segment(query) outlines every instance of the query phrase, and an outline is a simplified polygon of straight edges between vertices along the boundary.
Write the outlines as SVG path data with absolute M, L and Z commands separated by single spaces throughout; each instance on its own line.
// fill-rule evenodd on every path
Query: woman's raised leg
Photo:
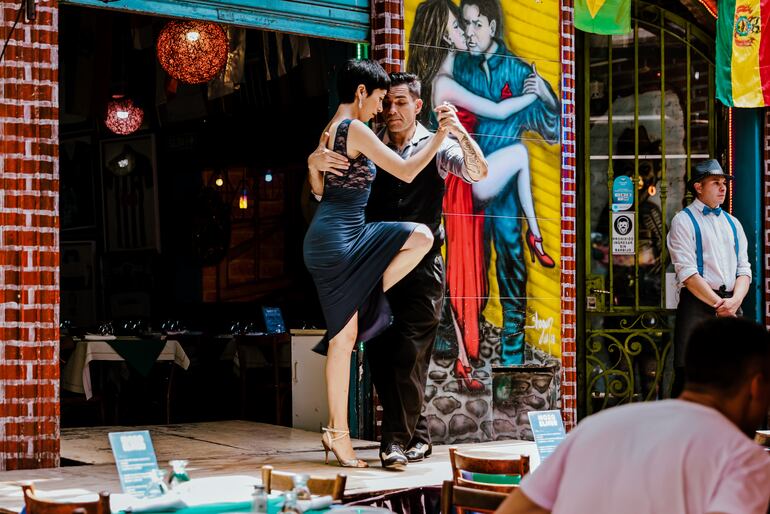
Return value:
M 384 291 L 388 290 L 416 267 L 422 259 L 430 250 L 433 244 L 434 239 L 431 230 L 426 226 L 421 224 L 415 229 L 386 269 L 383 275 L 383 287 Z

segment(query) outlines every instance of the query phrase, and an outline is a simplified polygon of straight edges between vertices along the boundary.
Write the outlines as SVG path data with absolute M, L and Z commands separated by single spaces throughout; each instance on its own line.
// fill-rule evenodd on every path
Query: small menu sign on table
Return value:
M 157 479 L 159 468 L 149 432 L 145 431 L 119 432 L 109 432 L 109 438 L 118 471 L 123 492 L 139 497 L 148 497 L 159 496 L 163 493 L 160 488 L 150 487 Z
M 553 452 L 561 441 L 565 438 L 566 434 L 560 410 L 551 410 L 549 411 L 529 411 L 528 416 L 541 462 Z

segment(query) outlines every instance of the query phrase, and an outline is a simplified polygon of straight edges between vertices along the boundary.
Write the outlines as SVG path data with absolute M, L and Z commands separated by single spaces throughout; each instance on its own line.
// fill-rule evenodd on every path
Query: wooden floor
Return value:
M 35 481 L 35 487 L 55 499 L 63 500 L 98 491 L 120 492 L 119 481 L 107 436 L 108 432 L 146 429 L 150 431 L 160 467 L 165 467 L 169 459 L 181 458 L 189 460 L 188 468 L 191 478 L 230 475 L 248 475 L 258 477 L 261 466 L 269 464 L 280 470 L 303 472 L 319 476 L 332 476 L 341 471 L 348 475 L 346 494 L 373 493 L 406 488 L 439 484 L 451 476 L 447 446 L 435 446 L 432 457 L 422 462 L 409 464 L 405 471 L 395 472 L 382 469 L 378 457 L 378 443 L 354 440 L 358 456 L 368 461 L 371 467 L 362 469 L 343 468 L 324 464 L 324 455 L 320 442 L 320 434 L 283 427 L 244 421 L 229 421 L 142 427 L 95 427 L 61 430 L 61 458 L 85 464 L 52 469 L 0 472 L 0 512 L 19 512 L 23 502 L 16 481 Z M 501 441 L 457 446 L 481 455 L 509 456 L 523 454 L 530 455 L 533 468 L 540 462 L 533 442 L 522 441 Z

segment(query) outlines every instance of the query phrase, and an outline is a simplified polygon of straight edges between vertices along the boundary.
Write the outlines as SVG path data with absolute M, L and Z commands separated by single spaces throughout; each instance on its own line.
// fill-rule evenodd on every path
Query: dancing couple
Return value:
M 444 180 L 449 174 L 471 184 L 487 176 L 487 165 L 482 153 L 459 122 L 453 106 L 440 104 L 433 111 L 437 125 L 435 136 L 415 120 L 423 107 L 419 80 L 412 75 L 400 72 L 389 77 L 379 65 L 371 61 L 349 61 L 338 73 L 338 93 L 342 103 L 327 126 L 318 149 L 308 158 L 309 178 L 313 192 L 322 199 L 304 241 L 305 262 L 315 281 L 327 325 L 328 352 L 326 372 L 330 419 L 321 439 L 327 455 L 331 450 L 342 466 L 365 467 L 368 463 L 356 458 L 349 436 L 347 412 L 350 354 L 357 340 L 367 341 L 366 351 L 372 370 L 372 378 L 383 407 L 383 419 L 380 458 L 385 469 L 403 469 L 408 463 L 430 456 L 430 433 L 421 412 L 428 369 L 444 296 L 443 262 L 440 251 L 443 238 L 441 223 Z M 387 127 L 378 137 L 364 124 L 383 110 Z

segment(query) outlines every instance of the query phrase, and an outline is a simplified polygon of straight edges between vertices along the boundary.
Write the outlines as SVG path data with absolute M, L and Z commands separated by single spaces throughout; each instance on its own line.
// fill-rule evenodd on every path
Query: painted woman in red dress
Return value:
M 532 257 L 536 257 L 541 265 L 548 268 L 556 266 L 554 260 L 545 252 L 532 198 L 528 150 L 522 143 L 515 143 L 486 156 L 490 172 L 485 180 L 472 184 L 467 184 L 452 176 L 447 177 L 447 188 L 444 198 L 444 224 L 446 232 L 446 276 L 459 350 L 453 373 L 471 391 L 481 391 L 485 386 L 470 376 L 471 367 L 468 359 L 479 359 L 479 317 L 488 294 L 487 273 L 484 252 L 484 209 L 487 203 L 502 191 L 512 180 L 516 180 L 519 200 L 526 217 L 529 229 L 526 238 Z M 452 79 L 456 51 L 467 51 L 464 29 L 458 7 L 450 0 L 426 0 L 417 7 L 409 41 L 408 71 L 420 77 L 423 87 L 423 97 L 430 100 L 432 106 L 448 103 L 456 106 L 459 119 L 469 133 L 474 136 L 478 116 L 503 120 L 527 107 L 538 98 L 533 92 L 514 97 L 507 85 L 500 93 L 500 102 L 495 102 L 472 93 Z

